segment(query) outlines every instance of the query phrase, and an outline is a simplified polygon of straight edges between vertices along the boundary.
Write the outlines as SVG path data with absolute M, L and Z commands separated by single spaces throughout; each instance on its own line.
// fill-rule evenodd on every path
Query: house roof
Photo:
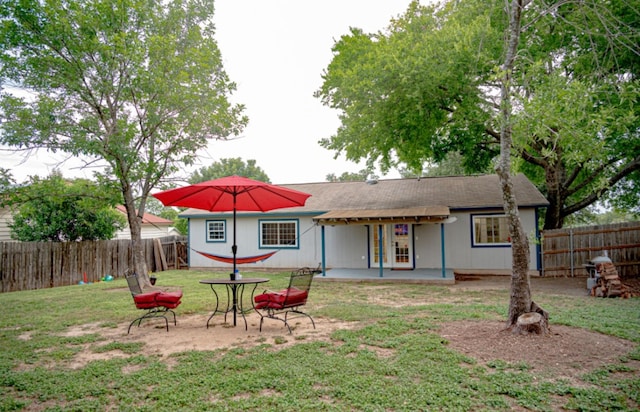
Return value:
M 173 221 L 165 219 L 149 213 L 144 213 L 141 224 L 158 225 L 173 225 Z M 117 205 L 116 208 L 119 212 L 123 213 L 126 217 L 126 210 L 124 205 Z
M 321 218 L 380 219 L 381 217 L 402 219 L 413 216 L 446 218 L 451 210 L 503 208 L 501 184 L 497 175 L 478 175 L 476 176 L 462 176 L 380 180 L 375 182 L 328 182 L 297 184 L 286 184 L 281 186 L 312 194 L 304 206 L 273 211 L 273 213 L 289 212 L 321 215 L 327 214 Z M 521 173 L 512 177 L 515 194 L 519 207 L 546 207 L 548 202 L 535 186 Z M 203 210 L 189 209 L 179 214 L 184 217 L 203 215 Z

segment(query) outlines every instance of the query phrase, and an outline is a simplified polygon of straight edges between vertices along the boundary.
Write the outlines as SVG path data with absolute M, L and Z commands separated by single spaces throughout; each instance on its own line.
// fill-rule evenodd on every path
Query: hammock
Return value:
M 236 257 L 236 264 L 254 263 L 263 261 L 274 255 L 278 250 L 264 254 L 252 256 L 242 257 Z M 195 251 L 198 253 L 210 259 L 230 264 L 233 263 L 233 256 L 228 256 L 216 255 L 200 251 Z

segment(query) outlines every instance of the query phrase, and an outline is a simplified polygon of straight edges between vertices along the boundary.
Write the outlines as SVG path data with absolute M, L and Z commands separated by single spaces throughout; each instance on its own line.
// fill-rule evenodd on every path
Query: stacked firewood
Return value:
M 601 262 L 596 264 L 596 271 L 598 272 L 599 276 L 595 285 L 591 289 L 591 295 L 597 297 L 618 297 L 627 298 L 631 297 L 631 293 L 628 289 L 622 282 L 614 265 L 610 262 Z

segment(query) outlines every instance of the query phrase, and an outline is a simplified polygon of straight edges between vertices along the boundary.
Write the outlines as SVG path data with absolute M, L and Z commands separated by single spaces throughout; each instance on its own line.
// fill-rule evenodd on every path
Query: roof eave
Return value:
M 413 224 L 434 223 L 445 223 L 450 216 L 403 216 L 401 217 L 380 217 L 360 218 L 356 217 L 350 218 L 330 218 L 326 219 L 322 218 L 314 218 L 313 220 L 316 224 L 333 226 L 338 225 L 356 225 L 379 224 L 386 224 L 409 223 Z

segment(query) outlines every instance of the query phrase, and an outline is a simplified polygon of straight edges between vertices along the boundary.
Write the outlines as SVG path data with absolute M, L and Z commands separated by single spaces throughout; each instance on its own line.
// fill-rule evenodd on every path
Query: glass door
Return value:
M 379 266 L 380 258 L 379 247 L 380 249 L 380 239 L 379 234 L 382 233 L 382 257 L 383 267 L 394 268 L 413 268 L 412 235 L 412 225 L 404 223 L 395 223 L 397 224 L 376 225 L 372 226 L 371 247 L 373 257 L 372 261 L 374 266 Z M 379 230 L 382 225 L 382 231 Z

